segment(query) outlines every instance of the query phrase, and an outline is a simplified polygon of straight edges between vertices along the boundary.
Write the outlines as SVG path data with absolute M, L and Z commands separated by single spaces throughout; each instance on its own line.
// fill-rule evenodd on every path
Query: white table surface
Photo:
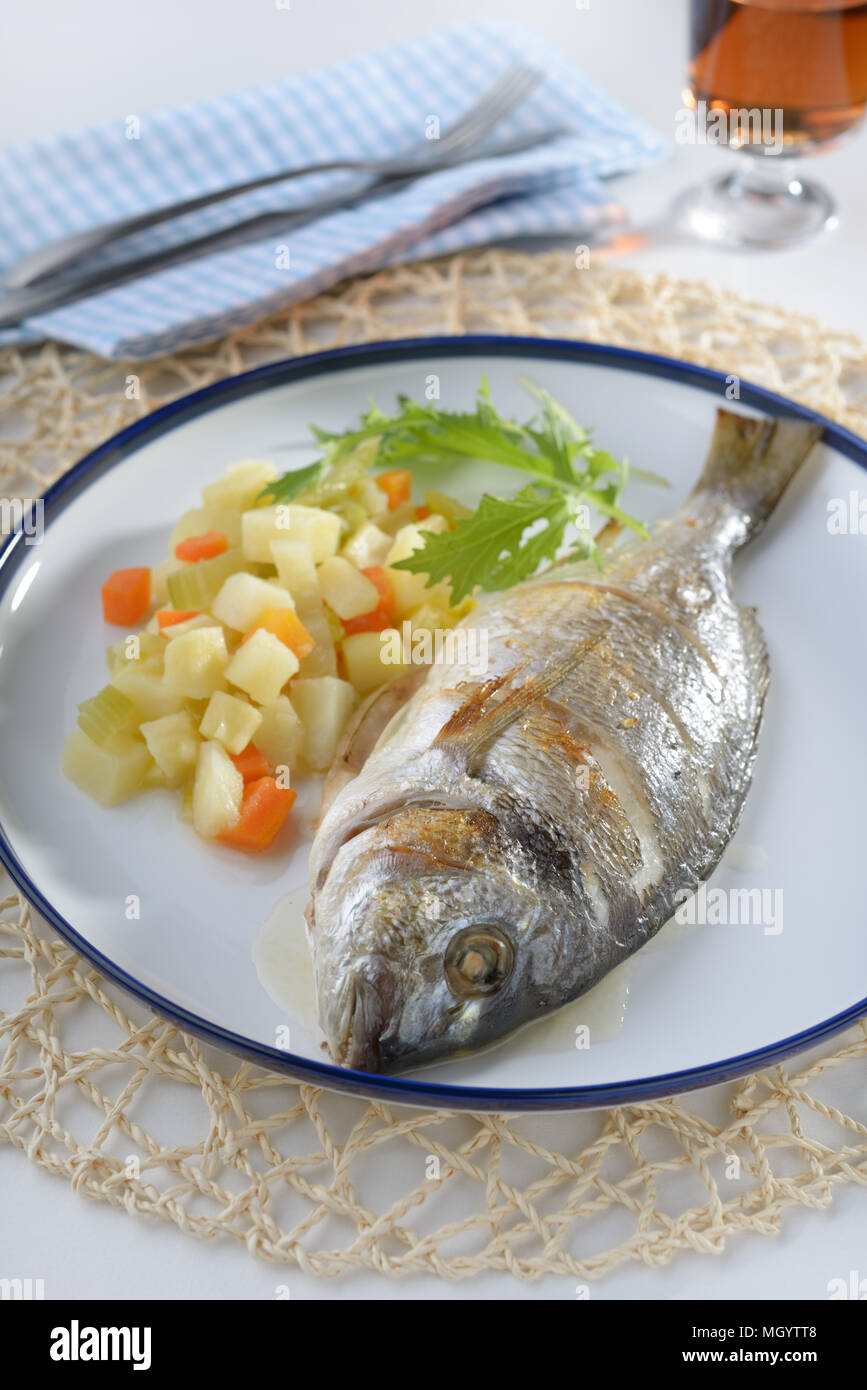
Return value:
M 7 9 L 4 19 L 5 68 L 0 89 L 0 145 L 264 81 L 470 15 L 530 20 L 635 110 L 672 137 L 683 83 L 687 0 L 592 0 L 585 10 L 570 0 L 516 0 L 440 0 L 435 9 L 398 0 L 292 0 L 288 10 L 269 0 L 155 0 L 131 8 L 111 0 L 30 0 Z M 427 1277 L 394 1283 L 364 1274 L 326 1282 L 254 1260 L 234 1244 L 202 1244 L 171 1227 L 136 1221 L 113 1209 L 76 1197 L 65 1183 L 35 1168 L 17 1151 L 0 1147 L 0 1276 L 42 1277 L 48 1298 L 273 1298 L 278 1284 L 289 1284 L 292 1298 L 575 1298 L 572 1280 L 551 1277 L 526 1287 L 504 1274 L 454 1285 Z M 622 260 L 637 269 L 722 283 L 757 299 L 814 315 L 835 327 L 867 336 L 867 279 L 863 259 L 867 230 L 867 132 L 863 131 L 838 150 L 814 161 L 810 174 L 821 177 L 841 202 L 839 229 L 799 249 L 765 254 L 719 253 L 697 246 L 659 244 Z M 723 1256 L 710 1258 L 684 1252 L 662 1271 L 630 1265 L 592 1287 L 591 1298 L 823 1299 L 829 1280 L 865 1270 L 867 1204 L 863 1191 L 842 1187 L 828 1212 L 789 1211 L 779 1237 L 735 1236 Z M 677 190 L 710 174 L 736 156 L 711 149 L 673 147 L 668 164 L 619 182 L 613 187 L 637 223 L 659 216 Z M 855 1115 L 864 1093 L 853 1081 L 849 1098 Z

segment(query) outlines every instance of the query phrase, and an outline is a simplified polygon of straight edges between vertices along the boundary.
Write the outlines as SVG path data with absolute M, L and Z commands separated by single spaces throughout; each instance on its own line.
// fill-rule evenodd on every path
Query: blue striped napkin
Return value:
M 402 191 L 324 216 L 313 224 L 249 246 L 219 252 L 108 290 L 0 333 L 0 343 L 56 338 L 112 359 L 148 358 L 206 341 L 320 291 L 350 274 L 518 235 L 579 232 L 589 226 L 607 201 L 602 178 L 637 168 L 662 154 L 666 143 L 539 35 L 517 24 L 483 21 L 466 23 L 365 54 L 324 69 L 204 102 L 32 143 L 0 153 L 0 269 L 48 241 L 98 224 L 284 168 L 334 158 L 383 157 L 418 146 L 432 115 L 444 131 L 515 61 L 534 64 L 546 79 L 490 139 L 496 143 L 557 127 L 568 132 L 543 150 L 473 163 L 426 176 Z M 357 190 L 364 181 L 350 172 L 312 176 L 235 198 L 127 239 L 121 255 L 143 254 L 256 214 L 302 207 L 314 195 Z M 100 253 L 101 258 L 117 257 L 115 247 Z

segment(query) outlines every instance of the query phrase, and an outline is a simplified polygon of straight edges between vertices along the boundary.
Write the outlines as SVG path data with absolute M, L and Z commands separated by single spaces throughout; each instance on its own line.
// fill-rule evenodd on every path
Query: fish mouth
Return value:
M 349 969 L 336 995 L 326 1031 L 329 1049 L 338 1065 L 352 1070 L 378 1072 L 382 1064 L 382 1039 L 390 1019 L 396 992 L 395 980 L 390 967 L 384 957 L 371 958 Z

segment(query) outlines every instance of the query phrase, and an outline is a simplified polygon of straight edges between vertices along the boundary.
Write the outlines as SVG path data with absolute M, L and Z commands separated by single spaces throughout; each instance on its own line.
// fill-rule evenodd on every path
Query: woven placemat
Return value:
M 736 1232 L 772 1233 L 794 1207 L 826 1208 L 839 1184 L 867 1182 L 867 1125 L 841 1108 L 841 1095 L 862 1091 L 867 1029 L 863 1024 L 801 1059 L 725 1087 L 725 1119 L 717 1090 L 592 1114 L 552 1117 L 459 1116 L 356 1101 L 300 1085 L 211 1049 L 120 994 L 31 914 L 11 890 L 0 906 L 0 1137 L 87 1196 L 172 1223 L 201 1238 L 234 1237 L 259 1256 L 327 1276 L 361 1268 L 396 1274 L 426 1272 L 457 1280 L 499 1269 L 529 1280 L 551 1272 L 589 1281 L 630 1260 L 661 1266 L 682 1248 L 718 1255 Z M 610 269 L 576 270 L 571 254 L 490 251 L 381 272 L 355 281 L 207 348 L 144 364 L 112 365 L 60 345 L 0 353 L 0 493 L 31 497 L 103 439 L 169 399 L 262 362 L 353 342 L 436 333 L 492 332 L 582 338 L 651 350 L 715 367 L 782 392 L 867 435 L 867 345 L 806 318 L 746 301 L 727 289 Z M 389 1164 L 388 1200 L 373 1198 L 382 1164 Z

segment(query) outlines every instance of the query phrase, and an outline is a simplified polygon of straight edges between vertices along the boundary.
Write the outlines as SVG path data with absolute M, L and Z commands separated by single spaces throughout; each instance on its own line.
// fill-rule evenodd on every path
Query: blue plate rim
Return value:
M 213 1045 L 301 1081 L 366 1098 L 460 1110 L 516 1112 L 570 1110 L 632 1104 L 728 1081 L 815 1045 L 867 1015 L 867 997 L 838 1014 L 796 1034 L 730 1058 L 679 1071 L 588 1086 L 524 1088 L 463 1087 L 404 1076 L 387 1076 L 351 1071 L 274 1048 L 239 1035 L 172 1002 L 128 974 L 89 943 L 45 898 L 17 857 L 0 824 L 0 862 L 26 898 L 64 940 L 118 986 L 172 1022 Z M 390 363 L 408 358 L 477 356 L 526 357 L 607 366 L 668 379 L 725 397 L 733 375 L 658 354 L 580 340 L 493 335 L 439 336 L 352 345 L 267 364 L 202 388 L 156 409 L 89 452 L 44 493 L 44 530 L 77 495 L 145 443 L 212 408 L 267 389 L 355 367 Z M 822 425 L 824 442 L 867 469 L 867 441 L 802 404 L 739 378 L 737 403 Z M 0 551 L 0 600 L 4 596 L 27 550 L 20 531 L 7 538 Z

